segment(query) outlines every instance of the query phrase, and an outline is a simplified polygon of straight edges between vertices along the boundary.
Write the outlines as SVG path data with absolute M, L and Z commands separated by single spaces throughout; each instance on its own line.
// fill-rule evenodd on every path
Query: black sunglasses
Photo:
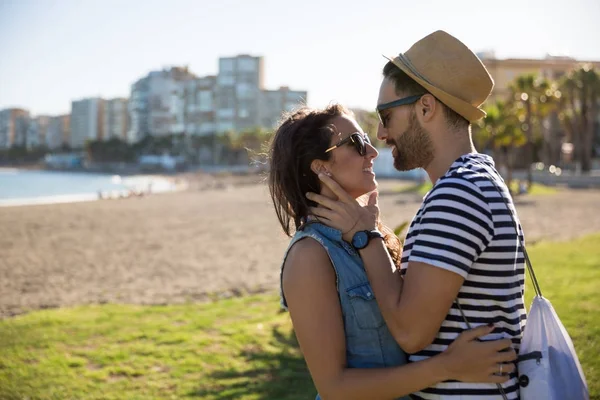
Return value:
M 400 106 L 414 103 L 420 99 L 424 94 L 418 94 L 420 95 L 415 95 L 396 100 L 387 103 L 381 104 L 376 107 L 376 111 L 380 121 L 383 127 L 385 128 L 387 123 L 386 119 L 382 116 L 381 111 Z
M 335 145 L 327 149 L 324 153 L 327 153 L 345 144 L 345 143 L 352 142 L 356 150 L 361 156 L 365 156 L 367 152 L 366 145 L 371 143 L 368 136 L 359 132 L 355 132 Z

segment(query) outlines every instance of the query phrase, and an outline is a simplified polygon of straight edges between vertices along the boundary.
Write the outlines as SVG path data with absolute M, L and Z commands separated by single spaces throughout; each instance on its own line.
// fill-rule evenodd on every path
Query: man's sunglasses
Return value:
M 355 132 L 335 145 L 327 149 L 324 153 L 327 153 L 349 142 L 351 142 L 354 146 L 359 155 L 364 156 L 366 155 L 367 151 L 366 145 L 371 143 L 367 135 L 359 132 Z
M 385 128 L 387 123 L 386 118 L 383 117 L 381 112 L 388 109 L 400 106 L 414 103 L 420 99 L 424 95 L 419 93 L 419 95 L 415 95 L 396 100 L 387 103 L 381 104 L 376 107 L 376 111 L 380 121 L 383 127 Z

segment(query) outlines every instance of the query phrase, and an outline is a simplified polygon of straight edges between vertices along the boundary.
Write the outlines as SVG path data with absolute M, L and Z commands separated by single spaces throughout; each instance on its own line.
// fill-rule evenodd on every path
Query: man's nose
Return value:
M 380 140 L 385 141 L 387 138 L 388 137 L 387 130 L 383 125 L 384 124 L 380 123 L 378 124 L 377 135 L 377 139 Z

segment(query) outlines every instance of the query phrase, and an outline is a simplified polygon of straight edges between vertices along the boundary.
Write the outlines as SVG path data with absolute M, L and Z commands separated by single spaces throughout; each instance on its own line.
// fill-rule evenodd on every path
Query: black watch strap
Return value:
M 354 248 L 358 250 L 365 248 L 369 243 L 371 239 L 378 238 L 382 238 L 384 237 L 382 233 L 375 229 L 376 230 L 365 230 L 356 232 L 353 237 L 351 243 Z

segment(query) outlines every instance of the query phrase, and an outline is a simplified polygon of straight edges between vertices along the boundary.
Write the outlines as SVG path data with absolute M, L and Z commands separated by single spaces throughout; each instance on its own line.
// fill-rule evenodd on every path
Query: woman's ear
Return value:
M 311 170 L 316 174 L 323 173 L 331 177 L 331 173 L 329 172 L 327 162 L 322 160 L 313 160 L 311 163 Z

